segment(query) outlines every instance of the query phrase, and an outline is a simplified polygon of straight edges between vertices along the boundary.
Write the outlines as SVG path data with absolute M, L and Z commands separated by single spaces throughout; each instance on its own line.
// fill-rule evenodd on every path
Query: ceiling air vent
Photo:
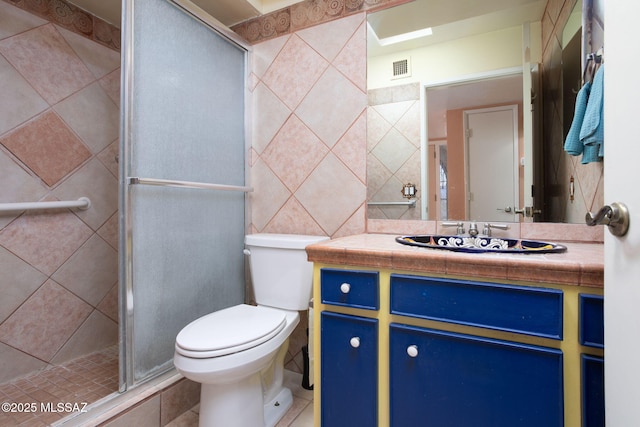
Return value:
M 396 79 L 400 78 L 409 77 L 411 76 L 410 62 L 409 58 L 399 60 L 393 62 L 393 70 L 392 79 Z

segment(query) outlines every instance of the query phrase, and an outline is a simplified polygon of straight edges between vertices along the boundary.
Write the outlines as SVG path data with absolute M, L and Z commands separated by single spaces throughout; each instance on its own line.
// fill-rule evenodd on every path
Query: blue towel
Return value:
M 604 105 L 604 65 L 601 65 L 596 74 L 592 84 L 582 125 L 580 132 L 580 139 L 584 146 L 582 162 L 583 164 L 600 161 L 604 155 L 604 119 L 603 115 Z
M 583 142 L 580 139 L 580 132 L 582 127 L 591 88 L 591 82 L 587 82 L 580 90 L 577 95 L 576 100 L 574 116 L 570 129 L 565 140 L 564 149 L 567 153 L 574 156 L 578 156 L 582 154 L 584 150 Z

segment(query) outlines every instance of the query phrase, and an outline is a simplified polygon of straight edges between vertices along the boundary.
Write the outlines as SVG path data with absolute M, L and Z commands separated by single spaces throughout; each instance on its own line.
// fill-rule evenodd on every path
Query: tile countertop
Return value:
M 467 253 L 416 247 L 399 244 L 394 240 L 397 235 L 385 234 L 360 234 L 333 239 L 320 243 L 311 245 L 306 248 L 309 261 L 327 264 L 357 266 L 472 277 L 500 280 L 519 281 L 565 285 L 577 285 L 602 288 L 604 284 L 604 245 L 600 243 L 574 243 L 556 242 L 567 246 L 568 250 L 564 253 L 537 254 Z

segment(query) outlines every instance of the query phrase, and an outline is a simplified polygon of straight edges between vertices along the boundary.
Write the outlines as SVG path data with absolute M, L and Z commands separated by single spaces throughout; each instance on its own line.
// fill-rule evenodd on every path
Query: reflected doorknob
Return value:
M 595 215 L 589 211 L 585 217 L 585 221 L 588 226 L 593 226 L 602 224 L 607 225 L 610 232 L 616 236 L 623 236 L 627 233 L 629 225 L 629 213 L 627 207 L 622 203 L 618 202 L 614 202 L 609 205 L 604 205 Z
M 509 213 L 514 212 L 512 213 L 524 215 L 526 211 L 526 208 L 520 208 L 508 206 L 504 207 L 506 208 L 497 208 L 497 210 L 502 211 L 506 212 L 504 213 Z
M 497 210 L 502 211 L 503 211 L 506 213 L 511 213 L 524 215 L 525 214 L 525 210 L 524 208 L 520 209 L 515 207 L 507 206 L 504 208 L 497 208 Z

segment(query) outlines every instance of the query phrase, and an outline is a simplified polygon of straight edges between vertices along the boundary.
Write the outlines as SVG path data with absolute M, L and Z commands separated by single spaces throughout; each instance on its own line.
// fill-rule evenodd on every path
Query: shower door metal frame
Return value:
M 160 179 L 129 177 L 131 162 L 130 155 L 133 102 L 133 66 L 134 32 L 133 17 L 135 0 L 124 0 L 121 27 L 122 46 L 121 61 L 121 115 L 119 161 L 119 223 L 120 227 L 119 256 L 120 261 L 119 272 L 119 328 L 120 332 L 119 345 L 119 392 L 123 392 L 161 375 L 168 371 L 159 372 L 136 383 L 134 376 L 134 361 L 131 349 L 133 345 L 133 305 L 132 254 L 130 248 L 132 237 L 131 210 L 132 206 L 131 193 L 127 190 L 128 186 L 139 184 L 224 190 L 249 192 L 254 190 L 250 187 L 250 174 L 247 161 L 247 154 L 250 147 L 251 136 L 250 117 L 250 93 L 246 84 L 248 75 L 251 47 L 239 36 L 189 0 L 162 0 L 173 5 L 205 26 L 239 49 L 244 51 L 244 117 L 245 187 L 216 184 L 179 181 L 167 183 Z M 250 200 L 245 197 L 245 231 L 250 223 Z

